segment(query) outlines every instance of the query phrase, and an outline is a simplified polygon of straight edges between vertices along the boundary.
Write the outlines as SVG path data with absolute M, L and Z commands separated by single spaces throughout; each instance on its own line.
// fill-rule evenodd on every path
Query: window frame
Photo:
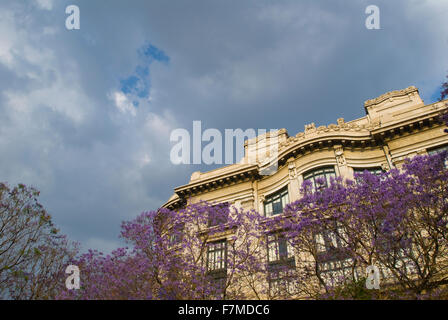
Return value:
M 175 223 L 169 231 L 170 232 L 168 240 L 168 245 L 170 248 L 178 245 L 183 241 L 184 235 L 185 223 Z
M 263 200 L 264 210 L 264 216 L 267 217 L 272 217 L 283 213 L 283 211 L 287 204 L 289 204 L 289 195 L 288 184 L 277 191 L 266 196 L 264 202 Z M 274 204 L 278 199 L 281 206 L 281 211 L 275 210 L 274 212 Z M 271 205 L 271 209 L 268 214 L 268 212 L 267 208 L 270 204 Z M 285 199 L 284 203 L 283 205 L 283 203 L 284 198 Z
M 382 167 L 378 166 L 373 166 L 371 167 L 352 167 L 353 171 L 353 176 L 356 182 L 358 183 L 362 182 L 360 178 L 360 177 L 355 178 L 355 174 L 362 174 L 366 171 L 374 175 L 379 176 L 384 173 L 386 172 Z
M 335 180 L 337 176 L 338 176 L 334 165 L 329 165 L 327 166 L 323 166 L 314 168 L 307 171 L 302 174 L 303 181 L 311 181 L 312 183 L 312 188 L 313 192 L 324 190 L 330 186 L 332 176 Z M 316 188 L 317 183 L 316 182 L 317 177 L 318 178 L 324 178 L 325 183 L 326 184 L 318 188 Z M 334 176 L 330 175 L 333 174 Z
M 295 257 L 291 246 L 286 238 L 282 235 L 278 233 L 267 234 L 267 261 L 269 265 L 287 264 L 291 263 L 294 259 L 294 266 L 295 264 Z M 276 259 L 271 261 L 271 251 L 275 255 Z M 274 244 L 275 248 L 271 248 L 270 244 Z
M 269 294 L 272 296 L 280 295 L 285 292 L 289 294 L 293 285 L 294 278 L 292 274 L 288 274 L 296 268 L 295 256 L 292 247 L 287 239 L 281 233 L 277 232 L 266 235 L 267 239 L 266 247 L 267 253 L 267 275 L 269 287 Z M 272 251 L 275 256 L 275 260 L 271 260 L 271 255 Z M 271 244 L 274 244 L 275 248 L 271 248 Z M 272 293 L 275 289 L 276 293 Z
M 354 174 L 356 173 L 361 174 L 365 172 L 363 171 L 368 171 L 369 173 L 377 175 L 385 172 L 382 168 L 381 166 L 373 166 L 371 167 L 352 167 Z
M 222 273 L 227 275 L 227 239 L 221 239 L 223 240 L 212 241 L 207 243 L 207 248 L 206 267 L 207 273 L 213 275 L 217 275 Z M 213 254 L 213 268 L 210 268 L 211 262 L 210 264 L 211 259 L 210 258 L 211 254 Z M 218 252 L 224 252 L 220 254 L 220 257 L 216 257 Z M 222 255 L 224 258 L 219 263 L 217 259 L 222 259 Z M 219 245 L 219 248 L 216 247 Z M 215 267 L 219 265 L 219 267 Z
M 334 229 L 331 230 L 327 229 L 315 231 L 313 235 L 317 250 L 316 259 L 315 263 L 317 264 L 320 276 L 324 281 L 326 285 L 331 286 L 335 285 L 339 275 L 351 275 L 353 262 L 352 258 L 342 251 L 340 250 L 346 247 L 346 243 L 340 238 L 344 236 L 343 226 L 335 220 L 334 223 Z M 355 272 L 355 277 L 359 278 L 360 275 L 357 269 Z M 319 250 L 319 246 L 325 248 L 325 250 Z M 319 238 L 323 241 L 318 241 L 317 238 Z
M 430 148 L 426 149 L 427 152 L 429 156 L 433 156 L 441 153 L 446 151 L 448 155 L 448 145 L 448 144 L 443 144 Z M 448 168 L 448 156 L 447 156 L 445 160 L 445 167 Z
M 444 151 L 447 151 L 448 153 L 448 144 L 443 144 L 434 147 L 428 148 L 426 150 L 428 154 L 429 155 L 433 155 L 438 154 Z

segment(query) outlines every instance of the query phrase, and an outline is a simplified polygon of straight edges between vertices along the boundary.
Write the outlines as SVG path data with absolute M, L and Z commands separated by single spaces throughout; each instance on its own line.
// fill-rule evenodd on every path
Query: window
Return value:
M 219 272 L 226 271 L 226 261 L 227 251 L 226 240 L 221 240 L 223 241 L 209 242 L 207 250 L 207 272 Z
M 230 204 L 226 202 L 221 204 L 215 205 L 211 207 L 212 209 L 213 214 L 209 214 L 208 221 L 208 226 L 211 227 L 221 225 L 227 223 L 229 215 L 230 210 L 229 205 Z
M 294 280 L 293 273 L 295 266 L 295 259 L 289 242 L 281 234 L 270 234 L 267 239 L 268 261 L 268 278 L 270 294 L 271 296 L 275 296 L 292 293 Z
M 171 247 L 181 243 L 183 238 L 184 223 L 179 223 L 177 224 L 175 224 L 170 231 L 169 240 L 169 246 Z
M 338 284 L 340 280 L 352 276 L 352 270 L 353 260 L 349 258 L 343 248 L 346 247 L 346 243 L 344 239 L 345 235 L 343 227 L 335 222 L 334 231 L 330 230 L 324 230 L 314 235 L 316 246 L 317 255 L 316 256 L 316 260 L 321 277 L 327 286 L 333 286 Z M 355 270 L 355 276 L 359 276 L 356 272 Z
M 269 217 L 269 216 L 273 216 L 282 213 L 285 206 L 289 203 L 288 188 L 286 187 L 274 194 L 267 197 L 264 203 L 264 207 L 265 215 Z
M 303 176 L 304 181 L 310 181 L 312 184 L 312 190 L 314 191 L 318 191 L 328 187 L 330 184 L 331 178 L 335 178 L 336 176 L 335 170 L 334 167 L 325 167 L 323 168 L 319 168 L 305 173 Z
M 270 270 L 269 275 L 269 292 L 271 297 L 280 297 L 285 296 L 289 298 L 294 294 L 295 288 L 296 280 L 290 269 L 286 269 L 282 270 Z
M 342 248 L 346 246 L 345 242 L 342 238 L 344 233 L 342 227 L 339 227 L 337 230 L 333 231 L 326 230 L 319 233 L 315 234 L 316 249 L 318 254 L 324 253 L 326 254 L 330 253 L 334 253 L 337 251 L 341 251 Z
M 410 247 L 406 247 L 408 248 L 403 248 L 399 249 L 396 256 L 396 260 L 395 267 L 401 269 L 404 273 L 408 275 L 417 273 L 417 268 L 416 268 L 414 263 L 410 257 L 412 255 L 410 251 Z
M 384 172 L 382 168 L 380 167 L 372 167 L 368 168 L 353 168 L 355 174 L 356 173 L 361 174 L 367 171 L 372 174 L 377 175 L 378 175 Z
M 445 146 L 440 146 L 433 148 L 427 150 L 428 154 L 431 155 L 438 154 L 444 151 L 448 151 L 448 145 L 443 145 Z
M 380 251 L 383 259 L 388 262 L 386 264 L 396 270 L 398 269 L 401 274 L 409 275 L 413 274 L 417 272 L 416 266 L 412 259 L 414 255 L 412 251 L 412 246 L 410 242 L 408 244 L 402 245 L 403 242 L 395 237 L 392 236 L 383 238 L 379 243 Z M 391 271 L 385 266 L 382 271 L 384 275 L 389 276 L 391 275 Z M 410 240 L 407 236 L 405 239 Z
M 267 243 L 268 247 L 268 263 L 276 263 L 284 261 L 291 259 L 294 260 L 291 247 L 289 243 L 285 238 L 278 234 L 274 234 L 272 235 L 268 235 Z
M 443 145 L 445 146 L 434 147 L 436 148 L 428 149 L 427 151 L 429 155 L 434 155 L 439 154 L 445 151 L 448 152 L 448 145 Z M 448 169 L 448 156 L 445 160 L 445 167 L 447 167 Z
M 342 284 L 345 279 L 352 278 L 354 273 L 355 279 L 359 279 L 362 274 L 359 269 L 353 270 L 353 266 L 354 262 L 352 258 L 346 258 L 344 259 L 319 262 L 319 272 L 320 276 L 323 280 L 327 286 L 331 287 Z
M 353 168 L 355 176 L 357 174 L 362 174 L 366 171 L 374 175 L 379 175 L 385 171 L 380 167 L 372 167 L 368 168 Z M 357 176 L 359 177 L 355 177 L 355 181 L 359 183 L 360 181 L 361 183 L 361 177 Z
M 227 281 L 227 244 L 226 240 L 217 241 L 208 243 L 207 252 L 207 270 L 208 274 L 213 282 L 218 295 L 220 295 L 224 289 Z

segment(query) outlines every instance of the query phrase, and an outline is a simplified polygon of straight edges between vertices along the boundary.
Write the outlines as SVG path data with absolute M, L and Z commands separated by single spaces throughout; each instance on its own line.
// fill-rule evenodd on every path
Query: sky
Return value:
M 83 250 L 91 248 L 108 252 L 124 243 L 119 238 L 121 222 L 133 219 L 143 211 L 156 209 L 168 200 L 176 186 L 187 184 L 193 171 L 214 169 L 216 165 L 175 165 L 170 162 L 170 133 L 177 128 L 192 130 L 192 121 L 201 120 L 203 128 L 256 129 L 286 128 L 291 136 L 304 130 L 304 124 L 328 125 L 343 116 L 347 121 L 365 116 L 363 102 L 384 93 L 415 85 L 426 103 L 435 102 L 439 96 L 440 86 L 448 72 L 448 1 L 444 0 L 191 0 L 34 0 L 14 1 L 0 0 L 0 180 L 11 184 L 24 183 L 41 190 L 40 201 L 52 216 L 56 225 L 71 239 L 81 243 Z M 369 30 L 365 27 L 366 7 L 373 4 L 380 9 L 380 30 Z M 65 11 L 70 4 L 80 8 L 80 30 L 67 30 L 65 23 L 68 16 Z

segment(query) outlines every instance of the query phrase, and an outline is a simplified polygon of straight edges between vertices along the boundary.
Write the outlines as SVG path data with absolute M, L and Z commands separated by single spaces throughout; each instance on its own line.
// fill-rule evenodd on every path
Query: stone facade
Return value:
M 278 166 L 276 172 L 270 175 L 261 175 L 260 172 L 275 159 L 269 159 L 269 153 L 255 161 L 248 161 L 247 146 L 267 141 L 262 139 L 269 139 L 269 133 L 246 142 L 246 156 L 240 163 L 227 166 L 207 172 L 194 172 L 188 184 L 175 188 L 175 193 L 163 206 L 174 210 L 188 203 L 202 200 L 221 203 L 226 202 L 240 208 L 255 209 L 262 213 L 266 210 L 264 204 L 269 196 L 286 187 L 288 189 L 289 201 L 297 200 L 300 195 L 299 190 L 305 176 L 321 168 L 333 168 L 336 175 L 352 179 L 355 170 L 360 169 L 387 170 L 394 167 L 400 167 L 404 159 L 419 154 L 426 154 L 428 150 L 448 144 L 448 136 L 444 131 L 444 125 L 439 120 L 438 116 L 442 110 L 446 110 L 448 100 L 426 105 L 421 99 L 417 88 L 412 86 L 402 90 L 389 92 L 364 103 L 366 116 L 347 122 L 342 118 L 337 119 L 337 123 L 318 127 L 313 123 L 305 125 L 305 130 L 290 137 L 285 129 L 280 129 L 277 134 Z

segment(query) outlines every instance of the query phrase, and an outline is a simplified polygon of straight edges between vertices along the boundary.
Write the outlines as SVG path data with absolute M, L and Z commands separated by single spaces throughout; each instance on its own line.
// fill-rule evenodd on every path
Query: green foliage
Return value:
M 21 184 L 11 188 L 6 183 L 0 183 L 0 299 L 50 299 L 55 297 L 56 293 L 64 283 L 61 278 L 65 276 L 64 272 L 65 268 L 77 253 L 77 244 L 68 241 L 64 235 L 60 235 L 58 229 L 54 227 L 50 216 L 38 201 L 39 192 L 34 188 Z
M 379 290 L 370 290 L 366 288 L 366 278 L 364 277 L 357 280 L 358 281 L 349 282 L 344 285 L 334 288 L 332 292 L 328 295 L 323 296 L 321 297 L 325 299 L 336 300 L 370 300 L 377 299 L 378 297 Z

